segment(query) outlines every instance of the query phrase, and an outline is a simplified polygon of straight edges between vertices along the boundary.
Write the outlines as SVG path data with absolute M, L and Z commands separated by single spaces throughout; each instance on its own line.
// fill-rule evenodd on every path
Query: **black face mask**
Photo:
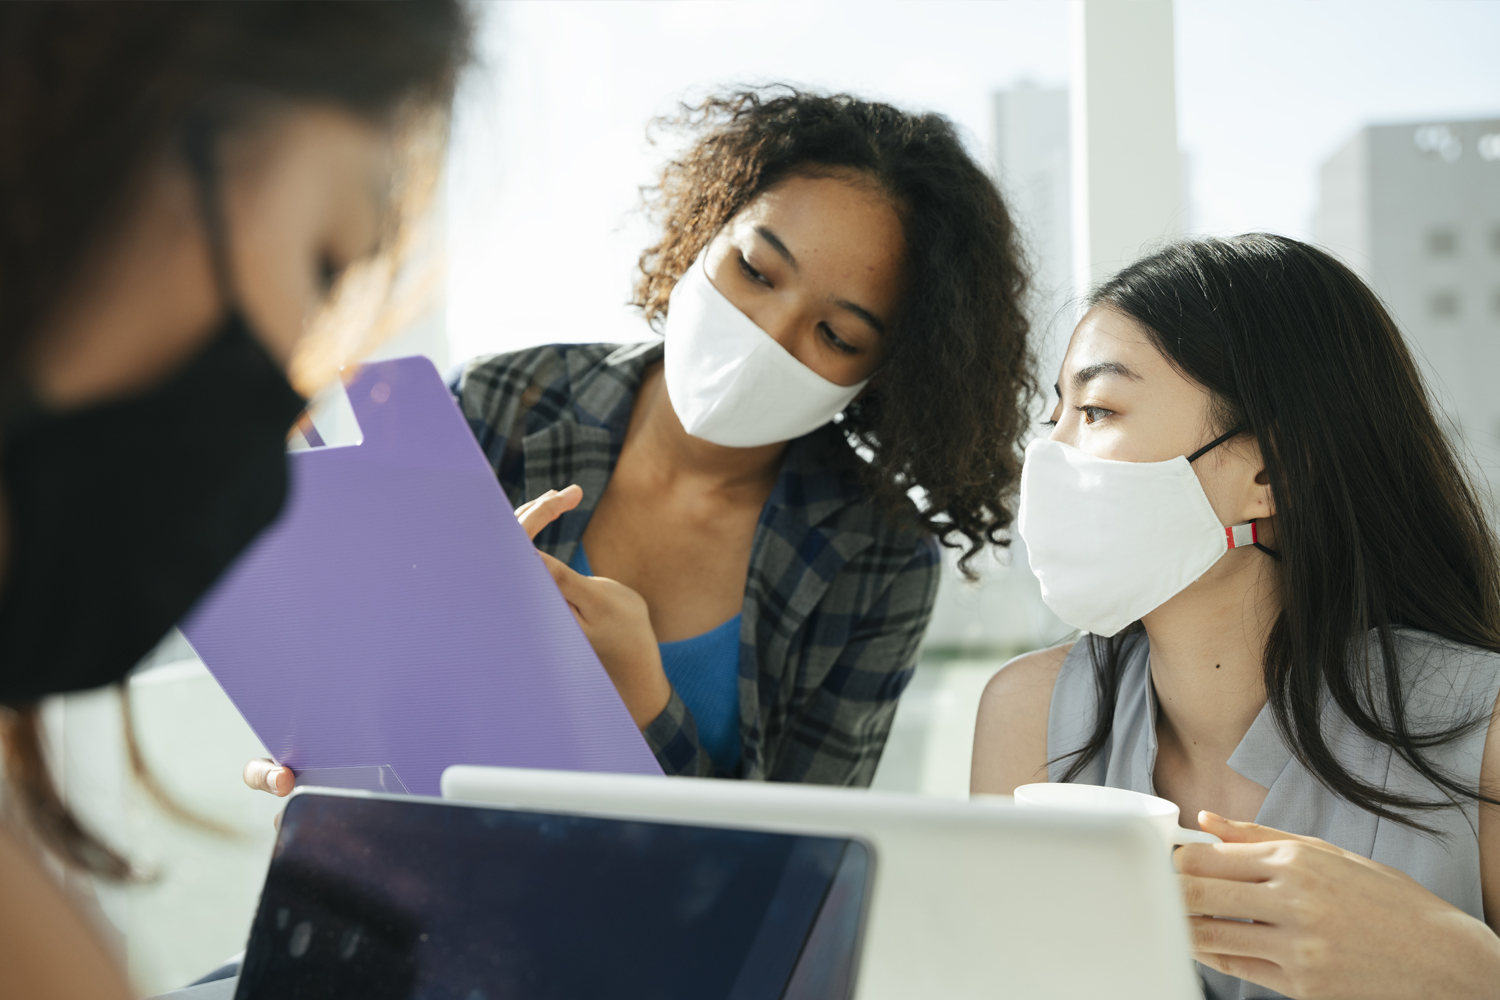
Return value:
M 278 515 L 286 495 L 286 435 L 306 403 L 234 309 L 199 354 L 161 384 L 141 394 L 79 410 L 55 413 L 34 406 L 19 413 L 0 431 L 0 458 L 9 549 L 0 590 L 0 702 L 27 702 L 49 694 L 92 688 L 120 680 L 194 604 L 236 557 Z

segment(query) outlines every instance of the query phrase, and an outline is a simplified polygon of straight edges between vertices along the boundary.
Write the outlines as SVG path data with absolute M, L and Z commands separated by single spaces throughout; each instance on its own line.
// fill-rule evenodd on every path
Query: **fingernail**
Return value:
M 269 787 L 273 792 L 279 792 L 280 777 L 284 769 L 278 767 L 267 771 L 266 780 Z
M 1207 810 L 1202 810 L 1199 815 L 1201 823 L 1204 817 L 1209 820 L 1222 823 L 1227 822 L 1222 816 Z

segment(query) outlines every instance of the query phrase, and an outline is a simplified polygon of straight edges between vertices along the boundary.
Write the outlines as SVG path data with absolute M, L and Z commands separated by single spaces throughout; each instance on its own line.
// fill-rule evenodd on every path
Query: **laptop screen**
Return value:
M 869 847 L 859 840 L 519 811 L 425 801 L 302 793 L 289 801 L 253 928 L 236 997 L 240 1000 L 319 998 L 330 1000 L 451 1000 L 645 998 L 652 1000 L 799 1000 L 804 997 L 849 997 L 852 988 L 871 865 Z

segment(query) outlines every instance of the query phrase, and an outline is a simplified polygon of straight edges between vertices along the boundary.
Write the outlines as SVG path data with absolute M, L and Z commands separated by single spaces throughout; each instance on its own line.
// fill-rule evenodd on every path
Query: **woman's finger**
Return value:
M 1182 845 L 1173 853 L 1172 862 L 1179 875 L 1245 882 L 1263 882 L 1273 878 L 1274 872 L 1268 861 L 1277 850 L 1274 844 L 1195 844 Z
M 1269 925 L 1203 916 L 1189 916 L 1191 948 L 1198 953 L 1259 959 L 1272 962 L 1285 953 L 1285 936 L 1279 929 Z
M 1201 811 L 1199 815 L 1200 826 L 1207 832 L 1215 833 L 1226 844 L 1253 845 L 1270 845 L 1294 843 L 1315 849 L 1314 857 L 1320 857 L 1324 854 L 1346 858 L 1362 865 L 1371 864 L 1369 859 L 1321 839 L 1287 832 L 1253 823 L 1229 820 L 1208 811 Z
M 246 785 L 253 789 L 265 791 L 283 798 L 295 788 L 295 777 L 289 768 L 278 765 L 269 759 L 251 759 L 245 766 L 242 776 Z
M 537 515 L 539 507 L 556 495 L 556 491 L 550 489 L 548 492 L 523 504 L 515 510 L 515 516 L 529 537 L 534 540 L 535 536 L 549 521 Z
M 539 555 L 548 569 L 550 574 L 581 625 L 586 623 L 587 616 L 583 609 L 592 606 L 592 591 L 588 588 L 593 579 L 576 572 L 556 558 L 544 552 L 538 551 Z
M 562 587 L 566 584 L 570 585 L 573 578 L 581 576 L 560 560 L 546 552 L 538 551 L 538 555 L 542 560 L 555 581 Z
M 516 515 L 529 537 L 533 539 L 546 527 L 564 513 L 577 507 L 582 498 L 582 488 L 576 485 L 571 485 L 560 491 L 552 490 L 516 509 Z
M 1261 843 L 1292 840 L 1319 845 L 1327 843 L 1316 838 L 1301 836 L 1251 822 L 1229 820 L 1217 814 L 1205 810 L 1198 813 L 1200 829 L 1216 835 L 1225 843 Z
M 1263 883 L 1209 878 L 1191 875 L 1178 875 L 1186 911 L 1190 914 L 1237 919 L 1250 919 L 1265 922 L 1277 922 L 1282 915 L 1272 892 Z
M 1222 973 L 1276 989 L 1280 992 L 1285 992 L 1286 976 L 1282 967 L 1271 961 L 1243 956 L 1195 952 L 1193 957 L 1198 961 Z

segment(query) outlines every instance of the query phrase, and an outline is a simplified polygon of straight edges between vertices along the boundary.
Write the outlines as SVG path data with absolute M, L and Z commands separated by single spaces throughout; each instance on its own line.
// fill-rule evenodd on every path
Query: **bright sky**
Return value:
M 1064 87 L 1068 77 L 1069 10 L 1064 0 L 992 0 L 988 2 L 581 2 L 523 0 L 486 5 L 481 49 L 484 66 L 461 95 L 448 186 L 449 268 L 448 335 L 453 359 L 541 342 L 640 339 L 649 334 L 625 306 L 636 257 L 652 235 L 637 211 L 639 186 L 650 182 L 667 151 L 645 142 L 647 120 L 717 86 L 774 81 L 845 91 L 946 114 L 965 130 L 977 155 L 988 157 L 990 93 L 1021 80 Z M 1493 0 L 1176 0 L 1179 143 L 1190 159 L 1190 224 L 1198 231 L 1226 232 L 1265 228 L 1308 238 L 1319 165 L 1363 124 L 1430 118 L 1500 116 L 1500 3 Z

